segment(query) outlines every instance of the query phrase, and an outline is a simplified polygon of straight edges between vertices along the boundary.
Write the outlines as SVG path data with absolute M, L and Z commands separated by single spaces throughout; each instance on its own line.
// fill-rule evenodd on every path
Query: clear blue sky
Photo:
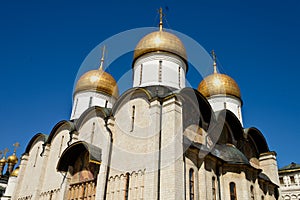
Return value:
M 74 81 L 78 70 L 85 57 L 98 44 L 110 36 L 129 29 L 153 26 L 157 25 L 158 21 L 156 10 L 160 7 L 169 8 L 166 12 L 167 27 L 181 32 L 195 39 L 208 51 L 215 48 L 221 65 L 221 71 L 233 77 L 240 86 L 244 103 L 243 109 L 244 123 L 245 127 L 255 126 L 263 132 L 271 149 L 278 153 L 278 162 L 280 167 L 288 164 L 293 161 L 300 163 L 299 149 L 300 133 L 299 127 L 300 113 L 299 75 L 300 17 L 300 2 L 296 0 L 253 0 L 249 1 L 233 0 L 224 1 L 190 0 L 181 1 L 167 0 L 145 0 L 75 1 L 57 1 L 9 0 L 0 2 L 0 84 L 1 88 L 0 99 L 0 149 L 7 147 L 12 151 L 12 144 L 19 140 L 21 146 L 18 150 L 18 155 L 24 152 L 25 147 L 33 135 L 39 132 L 48 134 L 56 123 L 63 119 L 69 119 L 72 103 L 72 93 Z M 122 63 L 116 71 L 126 71 L 131 68 L 131 63 Z M 194 79 L 189 82 L 196 88 L 201 79 Z M 121 75 L 115 72 L 114 76 L 117 80 Z

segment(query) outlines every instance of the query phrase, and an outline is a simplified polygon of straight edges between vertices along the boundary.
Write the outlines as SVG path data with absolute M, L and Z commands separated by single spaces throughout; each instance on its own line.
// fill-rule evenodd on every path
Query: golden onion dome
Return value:
M 17 156 L 14 154 L 12 155 L 7 158 L 7 162 L 13 164 L 17 164 L 18 160 Z
M 241 95 L 239 87 L 235 81 L 230 77 L 224 74 L 215 73 L 213 74 L 208 76 L 202 80 L 198 87 L 198 90 L 203 96 L 208 97 L 215 95 L 220 95 L 220 94 L 232 96 L 236 97 L 240 99 L 241 99 Z
M 4 156 L 0 161 L 0 164 L 5 164 L 7 161 Z
M 75 90 L 75 93 L 83 91 L 95 91 L 104 93 L 112 96 L 117 98 L 118 96 L 118 87 L 116 82 L 114 78 L 108 73 L 104 71 L 101 68 L 97 70 L 92 70 L 87 72 L 81 76 L 77 82 Z
M 14 170 L 13 171 L 10 175 L 10 176 L 17 177 L 19 172 L 19 167 L 18 167 Z
M 141 56 L 148 53 L 153 52 L 168 52 L 176 55 L 180 57 L 187 63 L 187 59 L 186 50 L 183 44 L 179 38 L 173 34 L 166 32 L 162 30 L 160 30 L 151 33 L 143 37 L 139 42 L 136 47 L 134 51 L 134 61 Z

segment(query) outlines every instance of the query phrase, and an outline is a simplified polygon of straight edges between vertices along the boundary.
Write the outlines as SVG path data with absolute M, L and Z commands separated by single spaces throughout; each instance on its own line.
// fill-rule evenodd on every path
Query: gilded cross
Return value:
M 6 157 L 6 155 L 9 151 L 8 147 L 7 149 L 6 147 L 3 152 L 4 157 Z
M 159 27 L 160 31 L 162 31 L 163 25 L 163 14 L 164 16 L 162 8 L 159 9 L 160 20 Z
M 216 55 L 214 50 L 212 50 L 211 53 L 213 60 L 214 73 L 217 73 L 217 62 Z
M 14 153 L 16 153 L 17 148 L 21 147 L 19 146 L 21 145 L 17 142 L 14 144 L 12 145 L 16 148 L 14 148 Z
M 103 70 L 103 66 L 105 54 L 105 51 L 106 49 L 105 44 L 102 49 L 102 57 L 100 63 L 100 70 Z

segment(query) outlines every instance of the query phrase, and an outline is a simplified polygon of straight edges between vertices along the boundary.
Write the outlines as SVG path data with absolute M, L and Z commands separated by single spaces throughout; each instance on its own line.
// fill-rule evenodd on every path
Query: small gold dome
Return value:
M 97 70 L 92 70 L 87 72 L 83 75 L 81 76 L 76 85 L 75 92 L 75 93 L 83 91 L 96 91 L 111 95 L 117 98 L 118 96 L 118 87 L 116 82 L 114 78 L 109 74 L 100 69 Z
M 18 167 L 14 170 L 13 171 L 10 175 L 10 176 L 17 177 L 19 172 L 19 167 Z
M 202 80 L 198 87 L 198 90 L 203 96 L 208 97 L 215 95 L 218 95 L 223 94 L 233 96 L 238 98 L 241 99 L 241 95 L 239 87 L 235 81 L 230 77 L 224 74 L 215 73 L 213 74 L 208 76 Z
M 4 156 L 0 161 L 0 164 L 5 164 L 7 161 Z
M 10 156 L 7 158 L 7 161 L 8 163 L 17 164 L 18 160 L 17 156 L 14 154 Z
M 137 45 L 134 52 L 134 61 L 141 56 L 147 53 L 154 52 L 159 52 L 159 51 L 172 53 L 182 58 L 186 63 L 187 61 L 187 57 L 185 48 L 183 44 L 179 38 L 173 34 L 160 30 L 161 31 L 156 31 L 149 34 L 142 38 Z

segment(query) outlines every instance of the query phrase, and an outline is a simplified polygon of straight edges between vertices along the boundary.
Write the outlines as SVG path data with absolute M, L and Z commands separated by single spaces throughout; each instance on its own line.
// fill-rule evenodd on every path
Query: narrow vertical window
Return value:
M 264 200 L 264 196 L 261 196 L 261 200 Z
M 95 130 L 95 123 L 94 121 L 92 125 L 91 136 L 91 145 L 93 142 Z
M 216 178 L 214 177 L 212 177 L 212 199 L 215 200 L 216 200 Z
M 229 187 L 230 185 L 230 200 L 237 200 L 236 190 L 236 186 L 234 182 L 230 182 Z
M 283 177 L 280 177 L 279 180 L 280 180 L 280 184 L 283 185 L 284 184 Z
M 250 188 L 250 199 L 253 200 L 255 199 L 254 191 L 254 187 L 252 185 Z
M 35 159 L 33 167 L 37 166 L 36 165 L 37 160 L 39 152 L 40 147 L 38 147 L 36 153 Z
M 106 99 L 105 103 L 105 107 L 106 109 L 108 105 L 108 101 Z
M 227 109 L 227 106 L 225 101 L 224 104 L 224 109 Z
M 238 106 L 237 105 L 239 119 L 241 119 L 240 107 Z
M 191 169 L 189 171 L 189 184 L 190 196 L 190 200 L 194 200 L 195 199 L 194 194 L 195 194 L 194 191 L 195 193 L 195 189 L 194 185 L 195 187 L 195 182 L 194 177 L 195 179 L 194 175 L 194 171 L 195 170 Z
M 62 136 L 60 146 L 58 157 L 59 158 L 61 154 L 63 144 L 64 138 L 64 136 Z
M 78 102 L 78 98 L 77 97 L 75 104 L 73 113 L 73 117 L 74 117 L 77 109 Z
M 130 174 L 128 173 L 126 173 L 125 188 L 124 200 L 128 200 L 129 198 L 129 178 Z
M 140 80 L 139 85 L 143 84 L 142 83 L 142 79 L 143 71 L 143 64 L 141 64 L 140 73 Z
M 132 132 L 134 129 L 135 113 L 135 106 L 132 106 L 132 113 L 131 124 L 131 128 L 130 132 Z
M 294 176 L 292 176 L 290 177 L 291 183 L 292 184 L 296 183 L 295 182 L 295 180 Z
M 93 97 L 90 97 L 89 102 L 89 107 L 93 106 L 92 105 L 92 103 Z
M 179 65 L 178 70 L 178 84 L 180 89 L 181 87 L 181 75 L 180 77 L 181 73 L 181 69 Z
M 159 64 L 159 69 L 158 73 L 159 71 L 158 76 L 158 81 L 161 82 L 162 82 L 162 62 L 160 59 Z

